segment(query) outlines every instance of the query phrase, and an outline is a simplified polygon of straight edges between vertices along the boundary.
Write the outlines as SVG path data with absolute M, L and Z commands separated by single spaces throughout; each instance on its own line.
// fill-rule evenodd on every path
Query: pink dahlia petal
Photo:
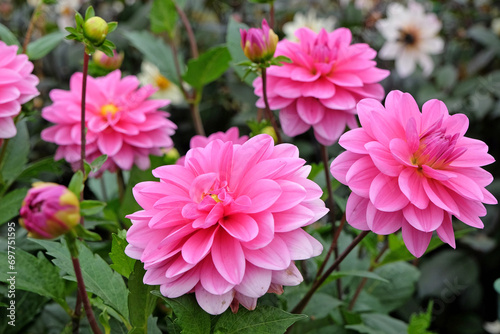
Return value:
M 486 215 L 484 204 L 496 204 L 497 200 L 484 188 L 494 180 L 491 175 L 480 167 L 494 161 L 485 142 L 465 137 L 469 119 L 459 114 L 450 116 L 446 107 L 441 101 L 431 100 L 425 103 L 421 112 L 412 96 L 398 91 L 388 93 L 384 106 L 374 99 L 365 99 L 358 102 L 357 109 L 362 128 L 350 131 L 341 137 L 339 142 L 346 150 L 331 163 L 331 172 L 336 179 L 350 187 L 352 191 L 346 206 L 346 218 L 351 225 L 362 230 L 370 230 L 379 234 L 395 233 L 401 226 L 405 244 L 412 254 L 418 257 L 424 253 L 435 230 L 442 240 L 455 248 L 453 226 L 450 221 L 452 215 L 468 225 L 483 229 L 482 216 Z
M 199 283 L 200 277 L 199 270 L 192 270 L 183 275 L 179 276 L 178 278 L 172 279 L 168 282 L 160 286 L 160 292 L 168 298 L 176 298 L 188 293 Z M 148 281 L 144 281 L 145 284 L 150 284 Z
M 235 286 L 235 290 L 242 295 L 253 298 L 258 298 L 264 295 L 268 290 L 271 283 L 272 273 L 271 271 L 255 266 L 247 262 L 245 272 L 245 276 L 241 283 Z
M 206 290 L 199 284 L 195 290 L 196 299 L 199 305 L 207 312 L 214 315 L 220 314 L 224 312 L 230 305 L 232 301 L 235 294 L 235 290 L 231 290 L 221 295 L 212 294 Z
M 87 95 L 86 116 L 87 138 L 86 160 L 90 161 L 103 154 L 108 154 L 108 159 L 99 173 L 106 169 L 113 172 L 118 168 L 129 171 L 135 163 L 139 168 L 145 169 L 149 167 L 149 155 L 161 155 L 160 148 L 171 148 L 173 144 L 170 138 L 176 128 L 174 124 L 167 119 L 168 114 L 158 109 L 169 104 L 163 100 L 147 100 L 155 92 L 148 88 L 138 88 L 138 80 L 131 76 L 121 79 L 121 72 L 117 70 L 104 77 L 96 78 L 89 77 L 87 84 Z M 49 93 L 53 104 L 44 108 L 42 112 L 42 117 L 54 123 L 53 128 L 59 129 L 59 135 L 51 136 L 49 130 L 44 132 L 43 139 L 58 144 L 60 149 L 57 153 L 68 161 L 73 162 L 78 161 L 72 155 L 73 149 L 80 151 L 80 130 L 79 132 L 82 77 L 82 73 L 76 73 L 70 78 L 70 91 L 54 90 Z
M 222 295 L 232 290 L 235 285 L 228 282 L 223 278 L 215 267 L 213 263 L 209 258 L 203 262 L 202 269 L 203 274 L 200 278 L 200 282 L 202 286 L 205 290 L 211 294 L 216 295 Z

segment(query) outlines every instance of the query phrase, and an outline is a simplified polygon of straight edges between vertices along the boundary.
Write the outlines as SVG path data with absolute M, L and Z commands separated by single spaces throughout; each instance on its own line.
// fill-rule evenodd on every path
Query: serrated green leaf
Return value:
M 122 275 L 128 278 L 133 271 L 136 260 L 133 259 L 127 256 L 124 251 L 128 244 L 126 240 L 126 230 L 121 230 L 116 234 L 112 234 L 112 244 L 111 248 L 110 257 L 113 263 L 109 266 L 113 269 Z
M 93 254 L 91 250 L 83 244 L 77 241 L 77 246 L 79 250 L 79 260 L 83 277 L 87 291 L 94 293 L 102 299 L 106 305 L 110 306 L 120 314 L 123 318 L 128 319 L 128 302 L 127 304 L 128 291 L 121 275 L 113 271 L 105 261 L 98 254 Z M 69 274 L 71 279 L 76 281 L 73 265 L 69 251 L 64 241 L 60 243 L 44 240 L 33 240 L 46 249 L 48 254 L 55 258 L 51 261 L 62 270 Z
M 284 333 L 288 327 L 297 321 L 307 317 L 303 315 L 292 314 L 271 306 L 260 306 L 252 311 L 242 308 L 235 314 L 229 310 L 223 313 L 215 325 L 214 331 L 215 333 L 236 334 L 275 334 Z
M 7 183 L 13 182 L 22 172 L 28 160 L 28 156 L 30 149 L 30 140 L 28 131 L 25 120 L 21 120 L 16 124 L 17 131 L 17 135 L 9 140 L 1 169 L 3 180 Z
M 107 203 L 95 200 L 85 200 L 80 203 L 80 210 L 81 214 L 85 216 L 92 215 L 96 214 L 102 211 L 107 204 Z
M 0 282 L 7 282 L 11 276 L 8 272 L 17 272 L 17 276 L 15 273 L 15 288 L 23 290 L 33 292 L 52 299 L 65 308 L 65 310 L 70 310 L 65 300 L 64 281 L 59 274 L 59 269 L 49 262 L 41 252 L 36 257 L 18 248 L 15 251 L 15 264 L 13 270 L 4 270 L 0 271 Z M 8 263 L 8 252 L 0 252 L 0 262 L 6 264 Z
M 143 268 L 143 264 L 139 261 L 135 261 L 134 269 L 129 278 L 128 285 L 130 293 L 128 299 L 129 312 L 130 323 L 135 331 L 139 330 L 140 333 L 149 333 L 148 326 L 148 320 L 154 309 L 156 304 L 157 297 L 150 292 L 158 288 L 155 286 L 147 285 L 143 283 L 143 278 L 146 271 Z
M 183 75 L 183 79 L 189 84 L 194 87 L 200 89 L 204 86 L 220 77 L 227 69 L 231 60 L 231 56 L 226 46 L 218 46 L 212 48 L 201 54 L 198 58 L 189 60 L 186 73 Z
M 4 25 L 0 23 L 0 40 L 4 42 L 8 45 L 17 45 L 18 47 L 22 47 L 15 35 Z M 17 51 L 21 52 L 21 49 Z
M 80 198 L 80 194 L 82 190 L 83 192 L 84 186 L 84 178 L 83 174 L 81 170 L 78 170 L 72 177 L 68 186 L 68 189 L 72 192 L 78 197 L 76 198 Z
M 28 190 L 27 188 L 18 188 L 8 193 L 0 199 L 0 226 L 15 217 L 19 215 L 19 211 L 21 207 L 22 202 L 26 195 Z
M 56 47 L 57 47 L 64 38 L 65 37 L 64 33 L 58 31 L 46 35 L 28 44 L 27 48 L 26 53 L 31 61 L 39 59 L 45 56 Z
M 178 18 L 177 11 L 175 7 L 175 3 L 171 0 L 154 0 L 150 13 L 151 31 L 157 33 L 168 32 L 170 36 L 174 36 L 173 35 Z
M 210 334 L 211 322 L 210 317 L 197 303 L 193 294 L 186 295 L 173 299 L 165 298 L 157 289 L 151 293 L 166 301 L 166 303 L 170 305 L 178 319 L 178 324 L 183 329 L 183 333 L 198 334 Z
M 178 77 L 175 71 L 175 65 L 171 48 L 165 44 L 163 40 L 157 38 L 147 31 L 130 31 L 123 34 L 129 40 L 131 44 L 141 52 L 146 60 L 152 63 L 159 68 L 160 72 L 169 80 L 178 85 L 179 83 Z M 180 64 L 182 74 L 183 71 L 183 64 Z
M 237 75 L 248 84 L 251 85 L 257 76 L 254 72 L 247 73 L 246 68 L 236 64 L 243 62 L 247 62 L 248 60 L 243 51 L 241 47 L 241 40 L 240 29 L 246 30 L 250 28 L 242 23 L 238 22 L 231 18 L 229 22 L 226 37 L 226 44 L 232 59 L 231 64 Z
M 431 326 L 431 322 L 433 305 L 433 301 L 430 300 L 428 306 L 427 311 L 416 314 L 411 315 L 407 333 L 410 334 L 436 334 L 426 330 Z

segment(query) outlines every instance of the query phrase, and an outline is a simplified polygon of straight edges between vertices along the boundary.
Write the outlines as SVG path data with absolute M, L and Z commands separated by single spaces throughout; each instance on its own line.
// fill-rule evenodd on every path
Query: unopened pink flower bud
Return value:
M 103 44 L 106 38 L 108 31 L 108 25 L 106 21 L 100 17 L 95 16 L 90 18 L 84 23 L 83 28 L 83 33 L 85 37 L 97 46 L 99 46 Z
M 268 25 L 267 21 L 264 19 L 262 22 L 262 29 L 258 28 L 250 28 L 248 31 L 240 28 L 241 42 L 241 46 L 246 56 L 252 61 L 257 63 L 269 60 L 273 57 L 275 52 L 278 41 L 278 37 Z
M 28 236 L 39 239 L 52 239 L 66 233 L 79 223 L 80 218 L 79 201 L 75 194 L 74 194 L 64 186 L 53 183 L 40 182 L 36 182 L 28 192 L 22 204 L 20 212 L 21 217 L 19 221 L 22 226 L 28 230 Z
M 99 50 L 95 50 L 97 51 L 93 54 L 92 58 L 95 64 L 104 69 L 109 70 L 114 70 L 119 69 L 123 61 L 124 57 L 124 56 L 123 52 L 117 53 L 116 50 L 113 50 L 113 57 L 109 57 L 103 52 Z

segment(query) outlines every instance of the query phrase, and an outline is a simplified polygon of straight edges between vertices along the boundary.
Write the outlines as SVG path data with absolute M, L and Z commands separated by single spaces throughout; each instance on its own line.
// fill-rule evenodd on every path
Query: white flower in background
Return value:
M 380 58 L 388 60 L 395 59 L 396 70 L 401 77 L 406 77 L 413 73 L 418 62 L 422 69 L 425 76 L 429 75 L 432 71 L 434 67 L 433 60 L 429 55 L 442 53 L 444 46 L 444 40 L 436 35 L 440 32 L 442 24 L 435 14 L 426 14 L 422 5 L 413 1 L 409 1 L 407 8 L 398 3 L 392 3 L 388 6 L 387 13 L 387 19 L 380 20 L 376 23 L 376 27 L 385 38 L 386 42 L 378 54 Z
M 365 13 L 366 13 L 372 10 L 380 1 L 381 0 L 354 0 L 354 6 L 358 9 Z M 347 7 L 350 2 L 352 2 L 352 0 L 340 0 L 340 3 L 341 7 Z
M 184 103 L 184 97 L 182 92 L 179 87 L 170 81 L 160 73 L 159 69 L 153 64 L 147 61 L 143 61 L 141 67 L 141 73 L 137 76 L 142 85 L 150 84 L 154 87 L 158 89 L 152 96 L 152 98 L 159 99 L 166 99 L 170 100 L 172 105 L 180 105 Z
M 500 36 L 500 17 L 496 17 L 498 18 L 493 19 L 491 23 L 491 29 L 496 35 Z
M 327 18 L 318 18 L 315 10 L 311 8 L 305 16 L 303 13 L 297 12 L 294 16 L 293 21 L 288 22 L 283 25 L 283 31 L 286 35 L 285 38 L 291 41 L 297 41 L 297 37 L 295 35 L 295 31 L 300 28 L 306 27 L 312 30 L 318 34 L 323 27 L 327 32 L 332 32 L 336 22 L 336 18 L 331 16 Z
M 75 12 L 79 10 L 82 5 L 82 0 L 59 0 L 55 6 L 55 11 L 57 15 L 57 24 L 60 30 L 64 30 L 67 27 L 75 27 Z

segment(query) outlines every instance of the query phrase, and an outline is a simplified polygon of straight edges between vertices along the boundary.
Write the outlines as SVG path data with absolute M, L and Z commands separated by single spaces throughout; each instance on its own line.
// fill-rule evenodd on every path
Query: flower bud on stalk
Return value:
M 265 19 L 262 22 L 262 29 L 258 28 L 250 28 L 248 31 L 240 28 L 241 42 L 241 46 L 245 54 L 252 62 L 259 63 L 267 61 L 273 58 L 279 38 L 270 27 Z
M 84 23 L 83 28 L 83 33 L 86 38 L 97 46 L 102 45 L 106 39 L 108 31 L 108 25 L 106 21 L 100 17 L 96 16 L 90 18 Z
M 22 204 L 20 212 L 21 217 L 19 221 L 22 226 L 28 230 L 28 236 L 39 239 L 52 239 L 68 232 L 79 223 L 80 215 L 79 201 L 75 194 L 73 193 L 64 186 L 53 183 L 41 182 L 36 182 L 28 192 Z
M 119 69 L 122 63 L 124 58 L 124 54 L 122 52 L 118 53 L 114 49 L 113 52 L 113 57 L 109 57 L 103 52 L 99 50 L 95 50 L 97 51 L 93 54 L 92 58 L 95 64 L 104 69 L 109 70 L 114 70 Z

